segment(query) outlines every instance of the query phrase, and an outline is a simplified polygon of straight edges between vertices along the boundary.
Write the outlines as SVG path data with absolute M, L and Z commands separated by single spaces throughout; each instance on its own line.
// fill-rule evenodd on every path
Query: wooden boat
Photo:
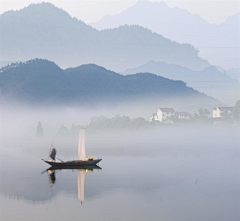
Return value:
M 86 166 L 95 165 L 101 161 L 103 159 L 84 160 L 86 161 L 79 160 L 71 161 L 59 162 L 47 161 L 42 159 L 43 161 L 52 166 L 57 167 L 69 167 Z
M 86 157 L 85 148 L 85 129 L 81 129 L 80 131 L 79 129 L 79 137 L 78 152 L 78 156 L 79 160 L 67 161 L 64 162 L 64 161 L 59 162 L 42 160 L 48 164 L 55 167 L 59 167 L 64 168 L 62 167 L 84 166 L 95 165 L 101 161 L 103 159 L 94 159 L 93 157 L 89 158 Z

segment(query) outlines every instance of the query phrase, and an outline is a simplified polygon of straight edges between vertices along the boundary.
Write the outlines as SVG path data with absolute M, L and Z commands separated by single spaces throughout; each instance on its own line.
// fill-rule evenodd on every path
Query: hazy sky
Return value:
M 44 2 L 51 2 L 56 6 L 65 10 L 72 16 L 82 20 L 87 23 L 97 21 L 101 19 L 104 15 L 109 14 L 115 14 L 119 13 L 125 9 L 136 4 L 137 0 L 64 0 L 49 0 Z M 199 14 L 205 19 L 211 23 L 220 23 L 226 20 L 227 17 L 236 13 L 240 11 L 240 0 L 165 0 L 164 2 L 170 7 L 178 7 L 186 9 L 195 14 Z M 1 14 L 6 11 L 11 10 L 15 10 L 20 9 L 27 6 L 32 3 L 38 3 L 44 1 L 40 0 L 0 0 L 1 4 L 0 11 Z M 160 0 L 148 0 L 153 2 L 156 1 L 162 1 Z

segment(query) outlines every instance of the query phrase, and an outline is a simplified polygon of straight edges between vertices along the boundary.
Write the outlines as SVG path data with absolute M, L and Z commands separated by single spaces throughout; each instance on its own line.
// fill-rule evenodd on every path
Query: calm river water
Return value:
M 9 148 L 1 145 L 1 221 L 33 221 L 54 220 L 58 221 L 81 220 L 87 221 L 126 220 L 199 221 L 238 221 L 240 217 L 240 180 L 239 137 L 238 133 L 225 132 L 221 133 L 198 135 L 200 138 L 191 139 L 191 132 L 183 133 L 170 139 L 165 136 L 164 143 L 162 138 L 153 133 L 146 137 L 136 134 L 120 141 L 115 139 L 111 143 L 99 141 L 100 149 L 103 145 L 102 152 L 98 149 L 90 151 L 91 147 L 97 143 L 89 143 L 87 151 L 103 159 L 99 165 L 102 169 L 86 170 L 75 170 L 47 171 L 43 173 L 49 166 L 40 160 L 48 155 L 45 151 L 33 152 L 29 151 L 34 145 L 26 149 L 22 148 Z M 64 159 L 73 159 L 69 155 L 65 155 L 59 149 L 58 156 Z M 116 151 L 107 151 L 115 147 Z

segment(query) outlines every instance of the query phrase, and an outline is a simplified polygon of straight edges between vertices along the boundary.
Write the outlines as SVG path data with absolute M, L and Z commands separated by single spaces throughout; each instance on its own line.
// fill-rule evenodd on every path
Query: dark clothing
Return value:
M 51 159 L 53 159 L 55 161 L 56 154 L 56 150 L 54 149 L 53 148 L 50 155 Z
M 50 181 L 51 179 L 50 183 L 52 187 L 53 186 L 55 182 L 56 178 L 55 175 L 55 171 L 53 171 L 50 175 Z

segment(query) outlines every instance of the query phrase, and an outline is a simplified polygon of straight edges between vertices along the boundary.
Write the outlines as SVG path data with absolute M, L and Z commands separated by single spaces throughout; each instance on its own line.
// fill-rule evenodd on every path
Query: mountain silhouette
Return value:
M 194 71 L 186 67 L 182 67 L 178 65 L 173 64 L 169 64 L 162 62 L 149 61 L 145 64 L 135 68 L 125 70 L 125 71 L 120 74 L 126 75 L 138 73 L 145 72 L 153 73 L 160 76 L 174 80 L 180 80 L 186 82 L 188 86 L 192 87 L 198 91 L 203 92 L 220 100 L 226 103 L 235 103 L 239 98 L 239 90 L 240 86 L 238 82 L 230 77 L 226 72 L 220 70 L 214 66 L 210 66 L 200 71 Z
M 232 78 L 238 81 L 239 83 L 240 81 L 240 68 L 236 68 L 236 69 L 233 68 L 231 69 L 226 70 L 226 73 Z
M 0 76 L 0 89 L 3 97 L 15 99 L 22 103 L 29 103 L 35 105 L 66 105 L 77 104 L 83 106 L 93 106 L 109 104 L 113 105 L 116 104 L 129 102 L 132 103 L 140 101 L 141 105 L 148 104 L 155 105 L 167 100 L 168 102 L 177 100 L 179 104 L 183 105 L 205 104 L 213 106 L 220 102 L 191 88 L 187 87 L 185 83 L 181 81 L 175 81 L 152 74 L 148 73 L 141 73 L 124 76 L 93 64 L 84 65 L 74 68 L 69 68 L 64 70 L 60 68 L 54 63 L 47 60 L 36 59 L 23 63 L 15 63 L 1 69 Z
M 104 16 L 100 21 L 89 24 L 91 25 L 99 30 L 110 28 L 116 28 L 122 25 L 140 25 L 179 43 L 184 43 L 188 42 L 196 47 L 200 50 L 199 56 L 206 59 L 213 65 L 221 65 L 224 69 L 235 68 L 240 68 L 240 61 L 239 52 L 240 44 L 240 13 L 231 16 L 224 22 L 218 25 L 209 23 L 197 14 L 192 14 L 187 10 L 175 7 L 171 8 L 167 6 L 164 2 L 157 2 L 139 1 L 133 6 L 118 14 Z
M 64 68 L 76 66 L 80 64 L 92 63 L 109 68 L 115 71 L 124 71 L 125 69 L 138 66 L 151 60 L 162 61 L 169 63 L 173 63 L 199 70 L 209 66 L 208 62 L 198 56 L 198 50 L 189 44 L 180 44 L 170 40 L 145 28 L 138 26 L 122 26 L 118 28 L 99 31 L 72 17 L 64 11 L 49 3 L 43 3 L 39 4 L 33 4 L 19 11 L 9 11 L 4 13 L 0 16 L 1 34 L 1 61 L 26 61 L 36 57 L 44 58 L 54 61 Z

